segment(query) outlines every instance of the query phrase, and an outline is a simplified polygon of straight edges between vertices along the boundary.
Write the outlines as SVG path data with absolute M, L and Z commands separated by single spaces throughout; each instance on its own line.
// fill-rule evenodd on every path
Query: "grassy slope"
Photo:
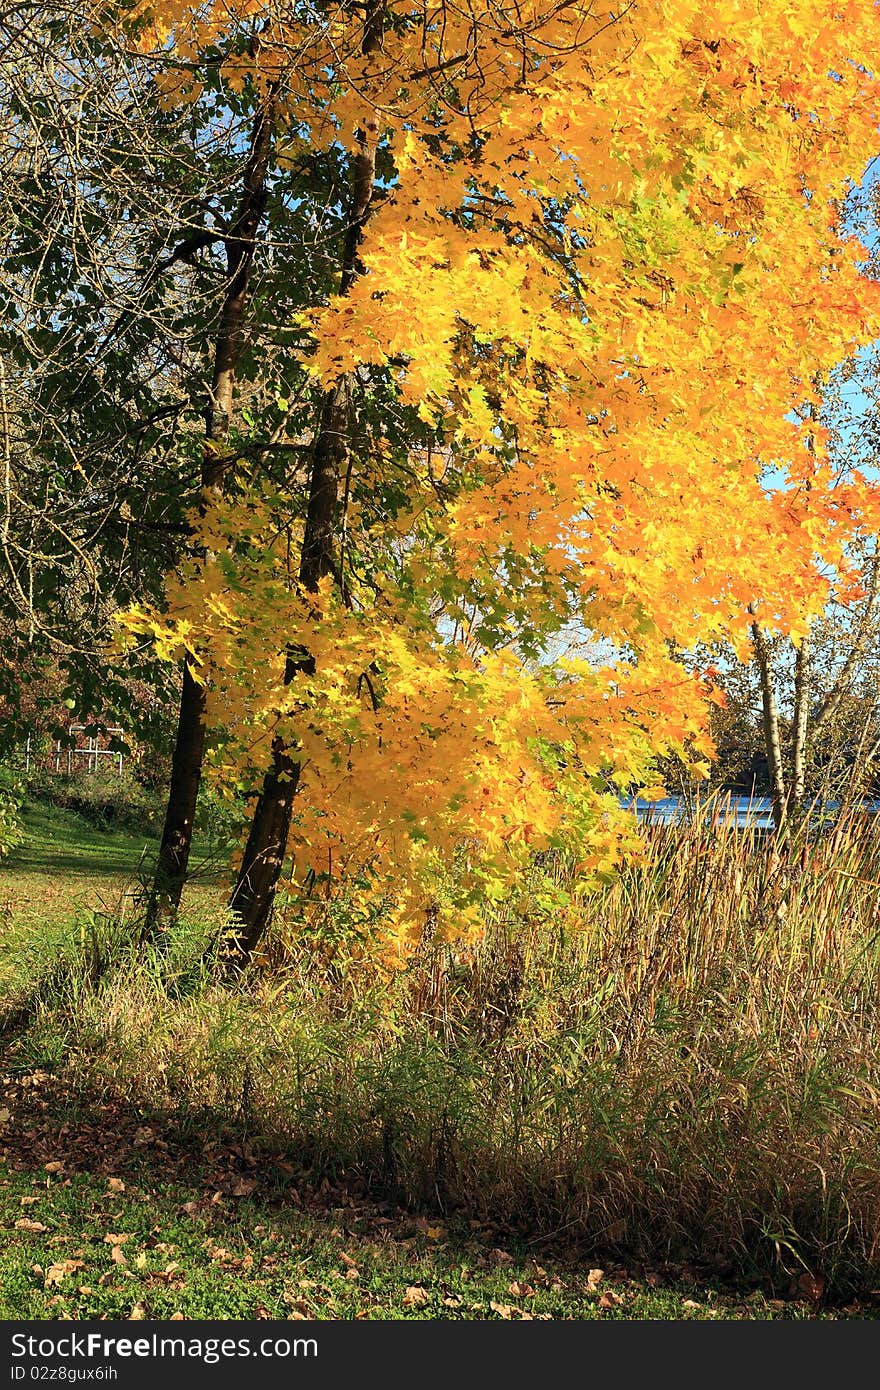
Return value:
M 131 893 L 137 886 L 138 865 L 155 850 L 155 841 L 147 836 L 138 837 L 118 831 L 94 829 L 74 813 L 49 806 L 31 804 L 25 810 L 26 841 L 0 867 L 0 910 L 5 927 L 32 926 L 38 930 L 47 924 L 73 920 L 79 910 L 115 908 L 122 894 Z
M 117 910 L 121 899 L 133 899 L 150 868 L 158 846 L 157 839 L 147 834 L 97 828 L 72 811 L 33 802 L 25 807 L 25 840 L 0 866 L 0 907 L 6 925 L 31 924 L 39 928 L 50 922 L 73 919 L 80 910 Z M 190 865 L 191 881 L 184 900 L 190 910 L 218 900 L 218 865 L 211 859 L 209 847 L 196 838 Z
M 148 835 L 97 828 L 72 811 L 34 802 L 25 807 L 25 837 L 21 846 L 0 863 L 0 1002 L 10 1001 L 26 975 L 64 949 L 65 943 L 78 938 L 97 915 L 125 919 L 135 911 L 159 842 Z M 196 844 L 193 851 L 193 881 L 185 893 L 184 906 L 194 919 L 214 912 L 222 901 L 216 868 L 209 860 L 207 846 Z

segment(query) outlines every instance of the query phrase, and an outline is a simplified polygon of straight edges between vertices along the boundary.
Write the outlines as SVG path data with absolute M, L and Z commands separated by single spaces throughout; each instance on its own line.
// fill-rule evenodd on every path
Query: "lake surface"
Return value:
M 772 808 L 770 797 L 739 795 L 733 793 L 719 792 L 708 798 L 694 799 L 671 796 L 654 801 L 648 801 L 636 798 L 623 801 L 627 807 L 636 811 L 639 821 L 651 824 L 665 825 L 690 823 L 697 816 L 707 824 L 725 824 L 744 829 L 763 830 L 772 829 Z M 869 813 L 880 811 L 880 800 L 864 799 L 854 804 L 854 809 Z M 840 806 L 840 801 L 829 801 L 823 804 L 816 800 L 811 812 L 818 817 L 823 811 L 831 813 Z

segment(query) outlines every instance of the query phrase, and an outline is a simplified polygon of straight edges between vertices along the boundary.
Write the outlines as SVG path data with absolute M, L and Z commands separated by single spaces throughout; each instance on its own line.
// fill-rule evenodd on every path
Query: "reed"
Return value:
M 533 1240 L 562 1239 L 644 1260 L 698 1259 L 738 1273 L 789 1279 L 810 1270 L 843 1294 L 876 1286 L 880 1269 L 880 836 L 874 822 L 850 813 L 820 836 L 803 829 L 782 849 L 724 824 L 648 830 L 644 859 L 586 898 L 577 928 L 548 910 L 548 877 L 566 880 L 564 864 L 536 866 L 514 903 L 493 910 L 483 941 L 470 945 L 425 941 L 404 970 L 390 976 L 337 912 L 333 932 L 304 932 L 279 919 L 271 946 L 276 967 L 226 988 L 185 931 L 170 956 L 131 953 L 90 992 L 67 987 L 67 997 L 46 998 L 18 1047 L 18 1065 L 37 1066 L 43 1053 L 85 1085 L 175 1112 L 205 1133 L 244 1126 L 254 1142 L 295 1153 L 315 1174 L 351 1172 L 397 1199 L 515 1224 Z

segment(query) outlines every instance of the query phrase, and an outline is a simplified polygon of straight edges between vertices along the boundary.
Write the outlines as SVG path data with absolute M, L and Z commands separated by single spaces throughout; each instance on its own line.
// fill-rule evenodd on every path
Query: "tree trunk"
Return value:
M 811 632 L 808 626 L 795 655 L 793 728 L 792 726 L 792 763 L 791 784 L 789 789 L 787 810 L 799 818 L 802 809 L 805 789 L 807 738 L 808 734 L 812 655 Z M 812 430 L 806 441 L 806 447 L 811 454 L 815 454 L 815 438 Z M 810 402 L 808 409 L 808 418 L 813 422 L 816 418 L 815 402 Z M 818 375 L 813 378 L 813 385 L 820 390 L 821 381 Z M 809 491 L 811 484 L 808 479 L 806 486 Z
M 776 700 L 775 687 L 767 637 L 756 621 L 751 627 L 753 643 L 759 670 L 762 699 L 762 714 L 769 775 L 774 829 L 778 835 L 784 827 L 787 802 L 779 721 L 779 713 Z
M 275 737 L 272 746 L 272 762 L 263 783 L 230 904 L 236 914 L 237 926 L 231 945 L 231 962 L 244 965 L 262 936 L 270 918 L 289 835 L 294 799 L 300 777 L 300 765 L 291 755 L 281 738 Z M 334 531 L 340 482 L 347 453 L 351 398 L 349 376 L 344 376 L 324 398 L 311 475 L 309 502 L 298 581 L 308 592 L 316 592 L 320 578 L 335 571 Z M 299 673 L 313 674 L 315 660 L 306 652 L 288 649 L 283 682 L 288 686 Z
M 277 86 L 256 114 L 236 219 L 224 239 L 227 267 L 226 284 L 216 341 L 211 389 L 205 415 L 205 443 L 202 455 L 200 509 L 204 510 L 211 493 L 222 489 L 225 464 L 223 454 L 232 419 L 236 367 L 241 353 L 245 309 L 257 235 L 265 202 L 266 175 L 273 142 Z M 176 918 L 187 872 L 205 744 L 205 688 L 192 676 L 188 659 L 184 663 L 181 697 L 168 800 L 159 853 L 147 907 L 144 935 L 149 939 L 166 930 Z
M 299 784 L 300 766 L 280 738 L 273 739 L 272 762 L 264 778 L 235 887 L 230 901 L 237 923 L 229 947 L 229 967 L 235 971 L 246 965 L 269 923 L 287 846 L 295 796 Z M 347 465 L 352 417 L 353 377 L 347 373 L 323 396 L 314 444 L 307 511 L 298 580 L 305 591 L 315 594 L 320 580 L 329 574 L 341 580 L 335 560 L 340 486 Z M 359 251 L 375 188 L 378 122 L 371 114 L 357 134 L 357 145 L 352 164 L 352 196 L 340 278 L 340 293 L 345 294 L 363 269 Z M 365 54 L 381 47 L 384 18 L 384 0 L 368 0 L 362 49 Z M 314 672 L 313 656 L 290 644 L 283 679 L 289 685 L 298 673 Z
M 789 810 L 798 816 L 802 808 L 805 792 L 806 760 L 811 678 L 811 636 L 808 630 L 804 635 L 796 652 L 795 665 L 794 708 L 792 738 L 792 772 L 789 799 Z

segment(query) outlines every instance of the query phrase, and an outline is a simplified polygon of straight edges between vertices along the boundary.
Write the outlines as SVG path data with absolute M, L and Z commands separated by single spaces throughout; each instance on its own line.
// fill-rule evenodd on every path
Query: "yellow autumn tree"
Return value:
M 676 748 L 697 760 L 711 751 L 703 726 L 708 684 L 687 679 L 668 651 L 723 636 L 744 648 L 758 597 L 765 626 L 799 635 L 824 600 L 819 560 L 845 573 L 847 537 L 878 526 L 878 491 L 862 477 L 837 488 L 818 435 L 808 450 L 800 419 L 819 375 L 878 331 L 878 286 L 860 272 L 866 252 L 841 223 L 841 203 L 876 151 L 879 89 L 871 68 L 880 22 L 870 1 L 648 0 L 618 11 L 587 3 L 451 6 L 370 1 L 305 11 L 254 4 L 140 4 L 133 19 L 141 45 L 157 47 L 168 102 L 196 99 L 199 64 L 218 59 L 231 90 L 274 102 L 278 159 L 349 148 L 352 208 L 338 294 L 303 309 L 314 398 L 309 506 L 297 508 L 246 475 L 236 496 L 213 497 L 196 520 L 203 548 L 170 583 L 164 612 L 128 614 L 129 631 L 151 633 L 172 657 L 187 652 L 218 730 L 215 775 L 260 793 L 235 890 L 245 957 L 263 932 L 286 851 L 298 879 L 355 875 L 391 903 L 387 920 L 404 940 L 418 934 L 443 882 L 452 925 L 473 922 L 481 895 L 500 893 L 536 848 L 568 844 L 586 880 L 632 841 L 613 789 L 645 784 L 652 754 Z M 409 445 L 359 421 L 372 382 L 412 421 Z M 570 636 L 606 643 L 605 664 L 559 656 Z M 768 490 L 767 468 L 787 483 Z

